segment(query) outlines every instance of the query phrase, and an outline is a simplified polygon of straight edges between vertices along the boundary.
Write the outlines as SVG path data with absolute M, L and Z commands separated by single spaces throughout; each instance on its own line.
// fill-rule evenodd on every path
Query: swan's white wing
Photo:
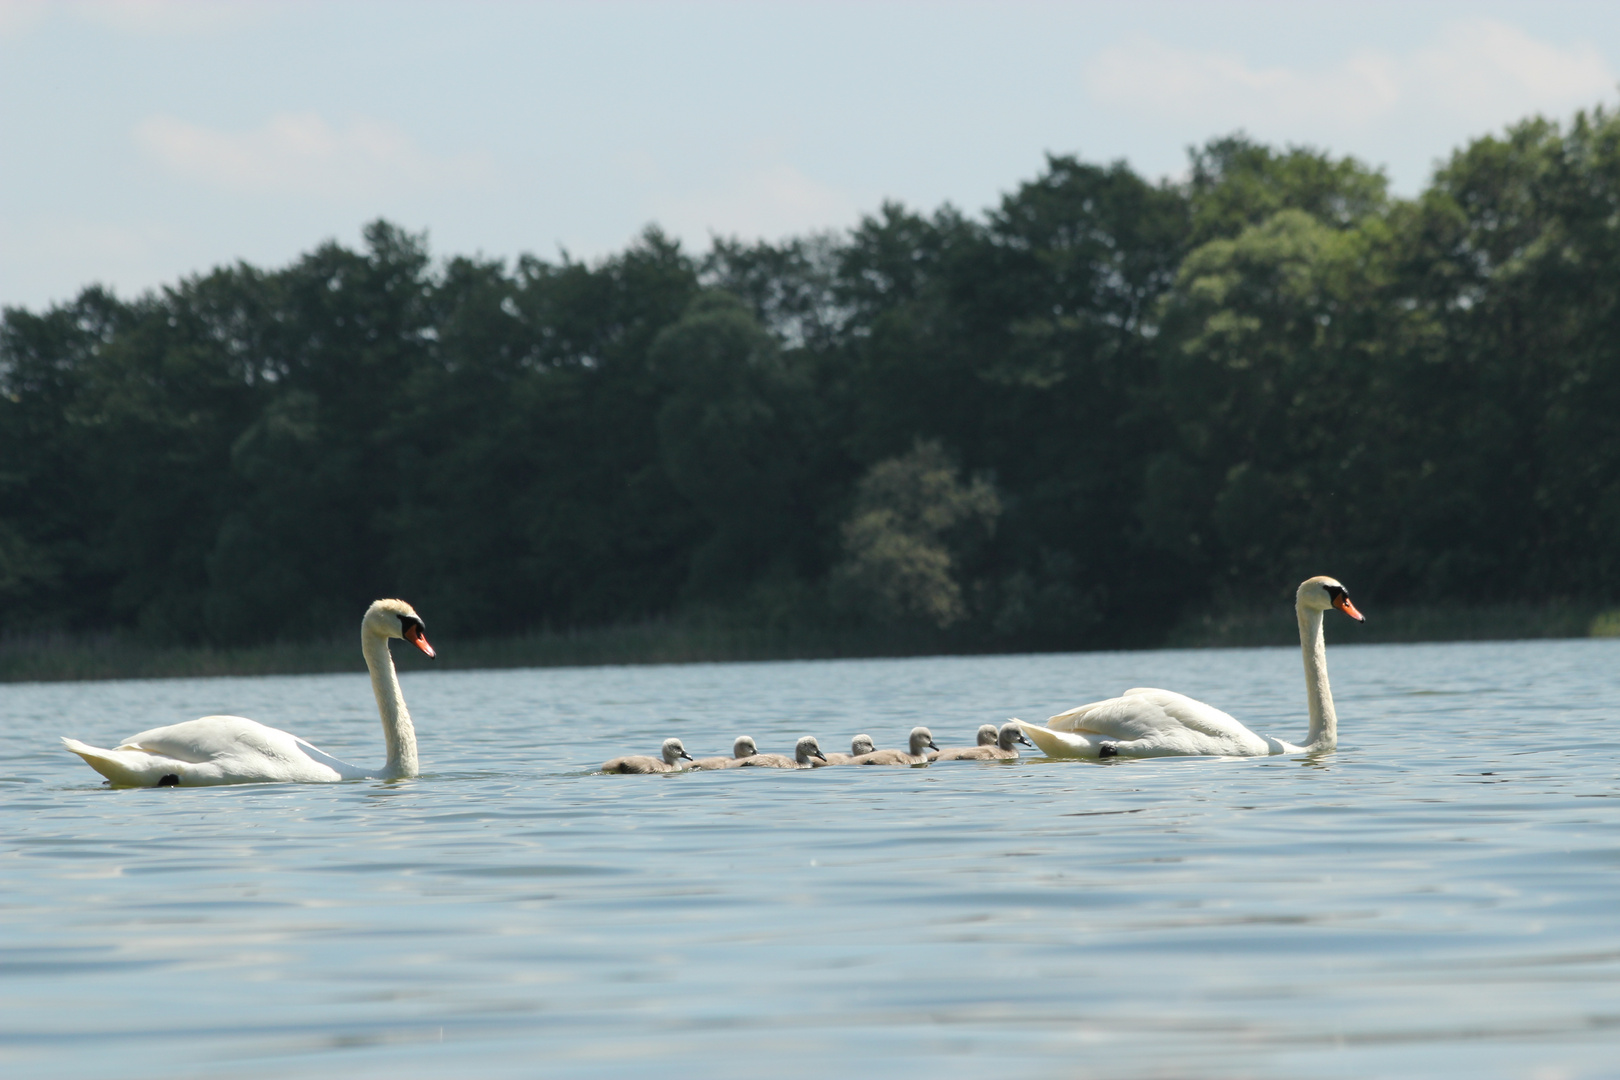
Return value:
M 1176 754 L 1252 755 L 1272 753 L 1270 745 L 1227 713 L 1179 693 L 1153 688 L 1133 688 L 1120 697 L 1083 705 L 1049 718 L 1047 728 L 1074 733 L 1094 741 L 1101 739 L 1117 743 L 1116 752 L 1125 756 Z
M 280 735 L 286 740 L 294 737 L 242 717 L 217 715 L 146 730 L 123 740 L 116 746 L 117 750 L 140 750 L 186 762 L 198 763 L 237 753 L 245 742 L 246 746 L 263 745 L 268 741 L 264 735 Z
M 1235 730 L 1247 730 L 1229 714 L 1179 693 L 1153 688 L 1134 688 L 1119 697 L 1082 705 L 1049 718 L 1047 726 L 1055 730 L 1093 733 L 1117 740 L 1137 739 L 1172 730 L 1186 729 L 1203 734 L 1223 735 Z

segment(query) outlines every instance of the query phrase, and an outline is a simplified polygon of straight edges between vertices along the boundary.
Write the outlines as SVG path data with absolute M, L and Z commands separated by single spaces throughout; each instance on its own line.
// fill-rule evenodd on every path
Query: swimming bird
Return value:
M 1326 610 L 1337 609 L 1358 622 L 1365 622 L 1342 584 L 1330 577 L 1318 576 L 1303 581 L 1296 592 L 1296 612 L 1304 664 L 1309 726 L 1305 744 L 1297 745 L 1255 733 L 1223 711 L 1178 693 L 1159 689 L 1135 688 L 1120 697 L 1083 705 L 1050 718 L 1045 727 L 1020 722 L 1020 728 L 1050 757 L 1137 757 L 1179 755 L 1253 756 L 1332 750 L 1336 745 L 1336 717 L 1326 669 L 1323 621 Z
M 926 749 L 938 750 L 927 727 L 919 726 L 912 729 L 909 736 L 909 752 L 896 749 L 879 750 L 855 757 L 849 764 L 864 765 L 918 765 L 927 764 L 928 758 L 923 754 Z
M 723 769 L 740 767 L 747 758 L 757 755 L 755 740 L 747 736 L 739 736 L 734 742 L 733 757 L 713 757 L 694 760 L 691 767 L 695 769 Z
M 1014 744 L 1033 746 L 1024 736 L 1018 722 L 1010 721 L 997 730 L 987 725 L 997 737 L 992 745 L 981 745 L 970 748 L 947 749 L 928 756 L 930 761 L 967 760 L 1013 760 L 1019 758 L 1019 752 L 1014 748 Z
M 826 754 L 823 759 L 812 762 L 813 766 L 818 768 L 833 765 L 848 764 L 857 756 L 873 752 L 875 747 L 872 737 L 866 734 L 858 734 L 851 740 L 851 750 L 850 754 L 836 753 Z
M 976 735 L 976 748 L 983 747 L 992 747 L 997 744 L 998 736 L 998 730 L 994 725 L 984 724 L 978 728 Z M 943 760 L 957 760 L 960 752 L 971 748 L 948 748 L 930 752 L 927 756 L 929 761 L 941 760 L 941 755 L 952 755 Z
M 680 763 L 682 759 L 691 761 L 690 755 L 686 752 L 680 739 L 668 738 L 662 744 L 661 759 L 648 756 L 626 756 L 613 759 L 603 764 L 601 771 L 605 773 L 631 773 L 635 774 L 666 773 L 686 770 Z
M 152 729 L 131 736 L 109 751 L 66 737 L 61 742 L 117 787 L 201 786 L 263 782 L 330 782 L 355 779 L 416 777 L 419 770 L 414 728 L 405 704 L 387 642 L 404 638 L 431 658 L 436 653 L 426 638 L 424 623 L 409 604 L 397 599 L 380 599 L 370 605 L 362 620 L 361 643 L 383 727 L 387 757 L 381 769 L 369 769 L 339 760 L 294 735 L 240 716 L 217 715 Z
M 815 736 L 804 736 L 797 740 L 794 757 L 790 758 L 783 755 L 771 754 L 757 754 L 740 763 L 744 767 L 760 767 L 793 769 L 814 767 L 814 759 L 824 758 Z

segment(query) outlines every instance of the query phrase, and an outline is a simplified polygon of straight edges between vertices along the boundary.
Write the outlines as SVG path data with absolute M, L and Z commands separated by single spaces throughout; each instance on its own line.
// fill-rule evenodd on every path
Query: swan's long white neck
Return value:
M 1336 746 L 1336 716 L 1327 672 L 1323 631 L 1324 611 L 1308 607 L 1301 601 L 1296 607 L 1305 674 L 1310 724 L 1305 750 L 1333 750 Z
M 413 724 L 405 704 L 388 644 L 389 639 L 362 626 L 362 649 L 369 671 L 382 722 L 387 748 L 387 759 L 381 774 L 384 778 L 415 777 L 419 771 L 417 750 Z

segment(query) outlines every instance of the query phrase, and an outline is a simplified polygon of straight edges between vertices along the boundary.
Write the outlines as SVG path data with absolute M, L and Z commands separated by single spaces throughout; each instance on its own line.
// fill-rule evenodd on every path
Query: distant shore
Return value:
M 392 652 L 400 671 L 720 662 L 908 656 L 971 651 L 935 632 L 902 630 L 848 633 L 800 629 L 776 630 L 657 621 L 574 631 L 546 631 L 500 638 L 465 640 L 433 634 L 438 656 L 432 660 L 397 645 Z M 0 638 L 0 682 L 314 674 L 364 671 L 356 634 L 321 641 L 228 647 L 147 644 L 132 635 L 81 636 L 60 634 Z
M 411 650 L 394 650 L 400 670 L 478 669 L 956 655 L 1046 650 L 997 648 L 922 629 L 835 631 L 820 629 L 764 629 L 671 621 L 572 631 L 548 631 L 503 638 L 464 641 L 437 639 L 439 659 L 430 661 Z M 352 635 L 324 641 L 237 647 L 151 645 L 131 635 L 82 636 L 55 634 L 0 638 L 0 682 L 278 675 L 355 672 L 364 670 Z M 1388 643 L 1605 637 L 1620 636 L 1620 611 L 1565 604 L 1466 606 L 1422 605 L 1374 610 L 1365 626 L 1333 628 L 1328 632 L 1335 645 Z M 1226 612 L 1177 625 L 1156 645 L 1132 644 L 1133 648 L 1206 648 L 1292 645 L 1298 633 L 1288 611 Z
M 1598 606 L 1555 603 L 1540 604 L 1507 604 L 1463 606 L 1436 604 L 1367 609 L 1368 623 L 1352 629 L 1346 620 L 1341 629 L 1329 624 L 1328 637 L 1333 644 L 1548 639 L 1620 636 L 1620 612 Z M 1229 612 L 1184 621 L 1169 633 L 1163 647 L 1180 648 L 1234 647 L 1293 644 L 1298 642 L 1298 632 L 1292 611 L 1269 608 L 1263 611 Z

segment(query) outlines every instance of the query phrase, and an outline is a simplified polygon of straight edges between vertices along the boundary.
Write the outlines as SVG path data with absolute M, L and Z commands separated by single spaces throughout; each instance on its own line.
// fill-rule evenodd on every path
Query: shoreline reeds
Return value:
M 761 628 L 710 622 L 667 620 L 570 631 L 547 630 L 500 638 L 440 641 L 440 657 L 432 662 L 408 649 L 395 649 L 396 662 L 404 671 L 897 657 L 1043 651 L 1025 646 L 1011 650 L 922 628 Z M 59 681 L 344 673 L 359 670 L 355 642 L 350 634 L 322 641 L 234 647 L 153 645 L 129 634 L 79 635 L 55 633 L 0 637 L 0 682 Z M 1379 610 L 1368 623 L 1340 636 L 1336 644 L 1542 639 L 1620 636 L 1620 611 L 1555 603 L 1476 606 L 1417 605 Z M 1206 648 L 1292 645 L 1298 633 L 1289 611 L 1228 611 L 1177 623 L 1155 648 Z
M 570 631 L 540 631 L 507 637 L 467 640 L 434 638 L 440 654 L 432 661 L 408 649 L 394 648 L 395 661 L 400 670 L 450 670 L 916 656 L 966 651 L 933 631 L 903 629 L 869 630 L 774 629 L 672 622 L 641 623 Z M 316 674 L 359 670 L 358 645 L 351 634 L 323 641 L 274 643 L 240 647 L 152 645 L 126 634 L 82 635 L 56 633 L 0 637 L 0 682 Z

